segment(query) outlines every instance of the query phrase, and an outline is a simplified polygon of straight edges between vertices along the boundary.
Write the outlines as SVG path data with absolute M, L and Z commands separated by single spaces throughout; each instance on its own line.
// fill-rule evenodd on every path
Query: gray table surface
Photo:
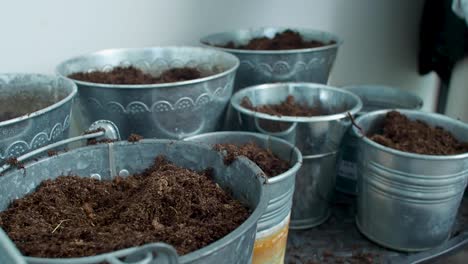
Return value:
M 285 263 L 298 264 L 331 263 L 386 263 L 388 257 L 395 256 L 408 255 L 405 253 L 401 253 L 383 248 L 368 240 L 364 236 L 360 234 L 355 225 L 354 220 L 355 211 L 354 202 L 354 198 L 337 192 L 335 196 L 335 200 L 332 210 L 332 214 L 328 221 L 318 227 L 306 230 L 290 230 Z M 465 197 L 460 208 L 456 224 L 453 230 L 453 234 L 456 235 L 463 231 L 468 231 L 468 197 Z M 444 256 L 436 260 L 432 260 L 426 263 L 468 263 L 468 247 L 466 246 L 461 250 L 457 251 L 457 253 Z

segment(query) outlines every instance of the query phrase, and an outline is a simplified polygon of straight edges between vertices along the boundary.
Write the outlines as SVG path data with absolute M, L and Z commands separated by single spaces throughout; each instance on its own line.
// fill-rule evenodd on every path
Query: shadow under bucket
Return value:
M 347 113 L 354 115 L 359 112 L 362 106 L 361 100 L 355 95 L 347 91 L 320 84 L 306 83 L 278 83 L 276 84 L 267 84 L 249 87 L 235 93 L 231 99 L 231 105 L 236 111 L 236 122 L 241 130 L 258 132 L 284 139 L 297 147 L 303 155 L 303 165 L 296 176 L 296 187 L 293 199 L 290 228 L 297 229 L 311 228 L 324 222 L 330 214 L 330 205 L 335 187 L 336 167 L 336 157 L 343 136 L 351 123 Z M 310 106 L 318 107 L 323 111 L 323 115 L 307 117 L 277 116 L 253 111 L 240 104 L 245 97 L 249 99 L 253 106 L 273 104 L 278 104 L 286 100 L 290 94 L 300 103 L 306 103 Z
M 367 137 L 363 137 L 357 128 L 353 126 L 353 133 L 359 137 L 357 210 L 356 223 L 360 232 L 374 242 L 389 248 L 401 251 L 419 251 L 429 249 L 441 244 L 449 238 L 467 182 L 468 172 L 468 153 L 444 156 L 440 155 L 424 155 L 405 152 L 386 147 L 373 141 Z M 438 126 L 453 134 L 459 140 L 468 142 L 468 125 L 461 122 L 439 114 L 408 110 L 396 110 L 411 120 L 420 120 L 433 127 Z M 373 134 L 382 126 L 385 116 L 390 110 L 382 110 L 366 114 L 356 119 L 357 125 L 361 127 L 366 135 Z
M 271 150 L 273 154 L 284 160 L 289 162 L 290 166 L 289 170 L 275 176 L 268 178 L 264 186 L 269 199 L 268 207 L 258 221 L 256 239 L 252 264 L 283 263 L 286 249 L 287 238 L 296 174 L 302 163 L 302 156 L 299 150 L 289 143 L 283 140 L 263 134 L 246 132 L 234 131 L 230 132 L 216 132 L 198 135 L 183 140 L 205 143 L 210 145 L 219 144 L 234 144 L 238 145 L 250 143 L 255 143 L 260 147 L 266 149 Z

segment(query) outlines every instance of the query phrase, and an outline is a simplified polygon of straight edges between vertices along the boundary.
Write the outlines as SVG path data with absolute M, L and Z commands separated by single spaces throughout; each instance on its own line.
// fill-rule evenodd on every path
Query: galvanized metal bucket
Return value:
M 11 97 L 11 100 L 2 103 L 0 107 L 0 112 L 15 112 L 20 107 L 22 110 L 29 109 L 33 110 L 27 114 L 8 120 L 0 122 L 0 166 L 9 158 L 16 157 L 45 145 L 53 143 L 60 140 L 68 135 L 73 101 L 77 92 L 77 87 L 73 82 L 67 79 L 59 77 L 39 74 L 19 74 L 0 74 L 0 93 L 3 98 Z M 29 98 L 37 98 L 37 100 L 51 101 L 51 104 L 41 109 L 36 110 L 37 106 Z M 20 99 L 22 95 L 28 95 L 24 99 Z
M 362 104 L 360 98 L 347 91 L 320 84 L 304 83 L 279 83 L 254 86 L 243 89 L 234 94 L 231 100 L 231 105 L 236 111 L 236 123 L 241 130 L 259 132 L 284 139 L 297 147 L 303 155 L 303 164 L 296 177 L 296 185 L 294 194 L 290 228 L 299 229 L 314 227 L 324 222 L 330 216 L 330 203 L 335 186 L 336 168 L 336 156 L 343 136 L 351 123 L 348 117 L 348 113 L 353 115 L 360 111 Z M 240 105 L 244 97 L 249 98 L 253 105 L 266 104 L 276 104 L 285 100 L 288 95 L 294 96 L 298 102 L 306 102 L 312 105 L 319 106 L 328 113 L 320 116 L 306 117 L 276 116 L 252 111 Z
M 357 85 L 355 86 L 347 86 L 343 88 L 359 96 L 363 102 L 363 106 L 360 112 L 356 115 L 357 117 L 372 111 L 395 108 L 403 109 L 418 110 L 422 108 L 423 102 L 420 97 L 407 91 L 392 87 L 377 85 Z M 338 163 L 336 187 L 337 190 L 350 195 L 356 195 L 357 167 L 357 150 L 358 138 L 354 136 L 350 127 L 344 136 L 338 156 Z
M 240 61 L 240 66 L 236 76 L 235 87 L 234 92 L 246 87 L 259 84 L 278 82 L 304 82 L 327 83 L 329 75 L 335 60 L 339 47 L 343 41 L 331 33 L 309 29 L 301 28 L 267 27 L 258 28 L 244 29 L 213 34 L 205 37 L 200 40 L 202 44 L 222 50 L 236 55 Z M 251 39 L 261 37 L 274 37 L 276 33 L 281 33 L 287 29 L 291 29 L 296 31 L 303 36 L 305 40 L 315 40 L 327 43 L 333 41 L 336 43 L 320 47 L 314 48 L 287 50 L 247 50 L 224 48 L 218 47 L 226 44 L 231 41 L 236 45 L 248 43 Z
M 142 246 L 94 256 L 80 258 L 52 259 L 29 257 L 22 256 L 5 233 L 0 231 L 0 262 L 13 260 L 39 264 L 46 263 L 74 264 L 109 263 L 113 264 L 136 263 L 247 263 L 251 261 L 258 219 L 262 216 L 268 202 L 268 197 L 262 184 L 265 180 L 263 172 L 252 162 L 243 157 L 230 166 L 225 165 L 221 154 L 205 145 L 191 142 L 178 142 L 166 140 L 143 140 L 137 143 L 121 142 L 83 147 L 25 165 L 25 170 L 11 170 L 0 178 L 0 210 L 5 210 L 11 201 L 32 192 L 41 182 L 47 179 L 53 179 L 61 175 L 76 174 L 82 177 L 92 177 L 105 180 L 111 179 L 117 175 L 124 177 L 136 172 L 140 172 L 151 165 L 156 155 L 163 154 L 171 161 L 180 166 L 196 170 L 200 170 L 210 167 L 214 169 L 214 180 L 222 187 L 230 190 L 234 197 L 251 207 L 252 212 L 250 216 L 243 224 L 226 236 L 215 242 L 201 249 L 179 257 L 171 246 L 163 243 L 155 243 Z
M 268 195 L 269 199 L 268 207 L 258 222 L 256 242 L 254 248 L 254 252 L 253 263 L 259 264 L 268 263 L 284 263 L 284 253 L 286 249 L 287 234 L 294 190 L 296 174 L 300 168 L 302 163 L 302 155 L 298 149 L 286 141 L 273 137 L 256 133 L 242 132 L 214 132 L 187 138 L 184 140 L 206 143 L 212 145 L 221 143 L 238 144 L 244 144 L 252 142 L 265 149 L 269 149 L 276 155 L 284 160 L 289 161 L 291 168 L 287 171 L 281 174 L 267 179 L 265 185 L 265 191 Z
M 175 67 L 195 67 L 205 75 L 211 74 L 206 77 L 193 80 L 170 83 L 143 85 L 114 85 L 93 83 L 75 80 L 79 90 L 79 100 L 80 104 L 77 108 L 81 111 L 82 120 L 78 120 L 78 128 L 80 132 L 96 120 L 107 119 L 114 122 L 118 126 L 123 137 L 128 137 L 132 132 L 148 138 L 162 138 L 179 139 L 189 136 L 218 130 L 222 125 L 229 100 L 232 94 L 235 73 L 239 65 L 239 60 L 234 56 L 224 52 L 211 49 L 195 47 L 155 47 L 153 48 L 105 50 L 87 55 L 70 59 L 60 64 L 56 69 L 59 74 L 65 77 L 75 72 L 86 72 L 98 70 L 107 71 L 117 66 L 134 66 L 157 77 L 165 70 Z
M 386 147 L 375 142 L 366 137 L 362 137 L 358 129 L 354 127 L 352 132 L 360 136 L 359 145 L 358 168 L 358 186 L 356 223 L 360 231 L 372 241 L 389 248 L 402 251 L 420 251 L 435 247 L 448 239 L 467 183 L 468 171 L 468 153 L 446 156 L 424 155 L 404 152 Z M 459 140 L 468 141 L 468 125 L 461 122 L 442 115 L 411 110 L 397 110 L 412 120 L 421 120 L 432 126 L 439 126 L 450 132 Z M 355 120 L 367 135 L 374 133 L 380 128 L 388 110 L 370 112 Z

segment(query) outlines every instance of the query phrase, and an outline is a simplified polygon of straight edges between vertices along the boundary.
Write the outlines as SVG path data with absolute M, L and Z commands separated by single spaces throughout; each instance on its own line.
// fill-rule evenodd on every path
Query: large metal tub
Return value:
M 246 132 L 229 131 L 227 132 L 218 132 L 203 134 L 184 139 L 185 140 L 210 144 L 210 145 L 226 143 L 240 145 L 252 142 L 265 149 L 269 149 L 276 155 L 284 160 L 289 161 L 291 168 L 287 171 L 281 174 L 267 179 L 265 185 L 265 190 L 269 198 L 268 206 L 258 222 L 256 242 L 254 248 L 253 264 L 274 263 L 283 263 L 285 254 L 290 215 L 295 183 L 295 177 L 302 164 L 302 155 L 298 149 L 286 141 L 263 134 Z
M 235 198 L 247 204 L 252 210 L 251 216 L 240 226 L 228 235 L 213 243 L 201 249 L 179 257 L 178 258 L 173 248 L 166 244 L 160 243 L 149 244 L 141 247 L 126 249 L 114 252 L 90 257 L 63 259 L 50 259 L 27 257 L 22 257 L 5 234 L 0 231 L 0 261 L 13 259 L 18 260 L 24 259 L 28 263 L 85 264 L 108 262 L 112 264 L 123 264 L 118 258 L 123 258 L 127 256 L 132 260 L 145 258 L 147 260 L 140 263 L 171 263 L 250 263 L 258 219 L 264 213 L 268 200 L 262 184 L 265 180 L 263 172 L 253 163 L 245 158 L 241 158 L 230 166 L 225 165 L 221 154 L 205 145 L 188 142 L 178 142 L 166 140 L 143 140 L 137 143 L 121 142 L 90 146 L 77 149 L 25 165 L 25 170 L 11 170 L 0 178 L 0 210 L 5 210 L 11 201 L 32 192 L 42 181 L 71 173 L 86 177 L 93 177 L 108 180 L 117 175 L 124 177 L 135 172 L 140 172 L 152 164 L 156 155 L 162 154 L 177 165 L 196 170 L 204 169 L 210 167 L 214 169 L 214 180 L 222 187 L 231 191 Z
M 357 117 L 372 111 L 395 108 L 403 109 L 418 110 L 423 106 L 423 102 L 420 97 L 407 91 L 392 87 L 377 85 L 357 85 L 355 86 L 347 86 L 343 88 L 359 96 L 363 102 L 363 106 L 360 112 L 355 116 Z M 352 129 L 350 127 L 344 136 L 338 157 L 338 167 L 336 189 L 347 194 L 356 195 L 357 168 L 358 138 L 352 133 Z
M 188 81 L 161 84 L 143 85 L 114 85 L 75 81 L 79 90 L 79 105 L 76 110 L 81 112 L 82 119 L 77 121 L 78 132 L 85 129 L 95 120 L 106 119 L 113 121 L 119 127 L 122 137 L 126 138 L 132 133 L 140 134 L 146 138 L 167 138 L 178 139 L 202 133 L 215 131 L 219 129 L 224 119 L 224 113 L 232 93 L 234 78 L 240 61 L 234 56 L 224 52 L 210 49 L 194 47 L 155 47 L 153 48 L 105 50 L 90 54 L 70 59 L 60 64 L 56 70 L 60 75 L 65 76 L 78 72 L 86 72 L 98 70 L 109 70 L 117 66 L 134 66 L 156 76 L 166 69 L 174 67 L 195 67 L 203 73 L 215 73 L 207 77 Z
M 330 214 L 330 203 L 335 186 L 336 168 L 336 156 L 343 136 L 351 123 L 347 113 L 353 115 L 360 111 L 362 104 L 360 98 L 350 92 L 320 84 L 304 83 L 279 83 L 277 84 L 267 84 L 249 87 L 235 93 L 231 100 L 231 105 L 236 110 L 235 120 L 239 129 L 247 131 L 254 131 L 285 139 L 299 149 L 303 156 L 303 164 L 296 177 L 296 186 L 294 195 L 290 228 L 298 229 L 314 227 L 324 222 Z M 306 117 L 274 116 L 249 110 L 241 106 L 241 102 L 244 97 L 248 97 L 253 105 L 268 104 L 276 104 L 285 100 L 288 95 L 292 95 L 300 102 L 307 102 L 312 105 L 320 105 L 329 114 L 320 116 Z
M 330 33 L 310 29 L 300 28 L 270 27 L 244 29 L 213 34 L 205 37 L 200 40 L 202 44 L 222 50 L 236 55 L 240 61 L 240 66 L 236 76 L 235 87 L 234 92 L 249 86 L 266 83 L 295 81 L 298 82 L 304 82 L 327 83 L 329 76 L 337 54 L 338 48 L 342 43 L 342 40 Z M 222 48 L 217 46 L 224 45 L 231 41 L 236 45 L 248 43 L 251 39 L 259 37 L 267 37 L 272 38 L 276 33 L 280 33 L 287 29 L 291 29 L 298 32 L 307 40 L 315 40 L 325 42 L 335 41 L 335 44 L 328 45 L 323 47 L 302 49 L 286 50 L 249 50 Z
M 19 108 L 30 113 L 18 117 L 0 122 L 0 166 L 4 163 L 6 159 L 13 157 L 17 157 L 25 153 L 60 140 L 68 135 L 73 100 L 77 92 L 77 86 L 71 81 L 64 78 L 53 76 L 37 74 L 0 74 L 0 93 L 3 99 L 10 98 L 12 100 L 2 101 L 0 108 L 0 112 L 5 112 L 9 111 L 14 112 Z M 39 110 L 33 111 L 38 106 L 29 100 L 31 95 L 41 101 L 50 102 L 50 105 Z M 21 97 L 26 94 L 29 97 Z
M 362 137 L 358 129 L 354 127 L 353 132 L 360 137 L 359 144 L 358 169 L 358 187 L 356 223 L 360 231 L 371 240 L 386 247 L 402 251 L 417 251 L 424 250 L 437 246 L 448 239 L 467 183 L 468 171 L 468 153 L 447 156 L 425 155 L 404 152 L 386 147 L 375 142 L 366 137 Z M 397 110 L 412 120 L 421 120 L 432 126 L 439 126 L 450 132 L 459 140 L 468 141 L 468 125 L 461 122 L 442 115 L 411 110 Z M 367 135 L 371 134 L 381 127 L 386 113 L 392 110 L 383 110 L 369 113 L 360 117 L 356 121 Z

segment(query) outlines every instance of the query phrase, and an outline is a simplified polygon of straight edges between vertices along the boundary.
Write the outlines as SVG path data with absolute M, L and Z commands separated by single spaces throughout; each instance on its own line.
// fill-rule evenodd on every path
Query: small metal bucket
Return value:
M 301 167 L 302 159 L 302 155 L 298 149 L 286 141 L 273 137 L 256 133 L 242 132 L 214 132 L 191 137 L 185 139 L 190 141 L 206 143 L 211 145 L 220 143 L 243 144 L 253 142 L 262 148 L 269 149 L 276 155 L 284 160 L 289 161 L 291 168 L 287 171 L 281 174 L 267 179 L 265 186 L 265 191 L 268 195 L 269 199 L 269 203 L 267 209 L 258 221 L 257 234 L 259 236 L 254 247 L 254 252 L 253 263 L 261 264 L 264 263 L 283 263 L 284 259 L 284 253 L 286 249 L 287 234 L 294 190 L 296 174 Z M 271 243 L 271 239 L 278 240 L 284 244 Z M 283 253 L 277 251 L 279 248 Z
M 220 51 L 206 48 L 194 47 L 154 47 L 152 48 L 104 50 L 83 56 L 73 58 L 61 63 L 56 69 L 59 74 L 66 77 L 75 72 L 108 71 L 115 67 L 120 66 L 124 67 L 133 66 L 158 77 L 164 70 L 175 67 L 194 67 L 203 73 L 210 76 L 192 80 L 169 83 L 138 85 L 120 85 L 93 83 L 75 80 L 79 90 L 79 106 L 76 110 L 81 112 L 81 120 L 77 120 L 79 132 L 96 120 L 105 119 L 112 121 L 118 126 L 123 138 L 127 138 L 132 132 L 147 138 L 161 138 L 178 139 L 197 134 L 215 131 L 221 128 L 229 101 L 232 94 L 235 73 L 239 65 L 239 60 L 233 55 Z
M 468 171 L 468 153 L 447 156 L 425 155 L 404 152 L 386 147 L 375 142 L 366 137 L 362 137 L 358 129 L 354 127 L 352 132 L 359 137 L 357 213 L 356 223 L 360 231 L 372 241 L 389 248 L 402 251 L 420 251 L 435 247 L 448 239 L 467 183 Z M 450 132 L 459 140 L 468 141 L 468 125 L 461 122 L 442 115 L 411 110 L 397 110 L 412 120 L 421 120 L 432 126 L 439 126 Z M 389 110 L 383 110 L 366 114 L 358 118 L 356 122 L 367 135 L 374 133 L 381 127 L 386 114 Z
M 362 100 L 363 106 L 360 112 L 356 115 L 357 117 L 372 111 L 395 108 L 403 109 L 418 110 L 422 108 L 423 102 L 420 97 L 404 90 L 387 86 L 373 85 L 358 85 L 356 86 L 347 86 L 343 88 L 359 96 Z M 354 135 L 350 127 L 344 136 L 338 156 L 338 163 L 336 189 L 341 192 L 352 195 L 356 195 L 357 165 L 357 149 L 358 139 Z
M 231 99 L 231 105 L 236 111 L 235 120 L 240 130 L 259 132 L 284 139 L 297 147 L 303 155 L 303 164 L 296 177 L 296 185 L 294 194 L 290 228 L 299 229 L 314 227 L 324 222 L 330 214 L 330 203 L 335 186 L 336 168 L 336 155 L 343 136 L 351 123 L 347 115 L 353 115 L 360 111 L 362 104 L 360 98 L 347 91 L 320 84 L 304 83 L 280 83 L 276 84 L 266 84 L 246 88 L 235 93 Z M 307 102 L 312 105 L 320 106 L 328 115 L 308 117 L 275 116 L 252 111 L 241 106 L 241 102 L 244 97 L 249 98 L 253 105 L 268 104 L 277 104 L 285 100 L 288 95 L 294 96 L 298 102 Z
M 234 197 L 251 207 L 252 212 L 249 218 L 236 229 L 224 237 L 203 248 L 179 257 L 171 246 L 163 243 L 155 243 L 94 256 L 78 258 L 52 259 L 29 257 L 22 256 L 5 233 L 0 231 L 0 260 L 22 260 L 27 263 L 46 264 L 77 264 L 108 263 L 114 264 L 135 263 L 247 263 L 251 261 L 258 219 L 262 216 L 267 205 L 268 198 L 263 186 L 265 180 L 263 172 L 251 161 L 243 157 L 230 166 L 224 164 L 223 156 L 218 152 L 205 145 L 191 142 L 178 142 L 166 140 L 142 140 L 136 143 L 122 142 L 84 147 L 39 160 L 25 165 L 25 170 L 11 170 L 0 178 L 0 210 L 5 210 L 12 201 L 32 192 L 43 181 L 47 179 L 53 179 L 61 175 L 77 174 L 83 177 L 91 177 L 108 180 L 117 175 L 125 177 L 132 173 L 140 172 L 152 164 L 156 155 L 162 154 L 177 165 L 195 170 L 214 168 L 214 180 L 222 187 L 230 190 Z
M 30 113 L 8 120 L 0 121 L 0 166 L 9 158 L 21 156 L 23 154 L 34 150 L 45 145 L 53 143 L 67 137 L 69 128 L 73 101 L 77 92 L 77 87 L 73 82 L 67 79 L 51 75 L 33 74 L 0 74 L 0 93 L 3 98 L 11 97 L 12 101 L 3 102 L 0 108 L 0 112 L 15 112 L 19 107 L 23 110 L 32 109 Z M 27 95 L 47 102 L 51 101 L 50 105 L 38 110 L 33 110 L 37 107 L 31 102 L 26 99 L 21 99 L 21 95 Z M 19 99 L 25 102 L 19 103 Z

